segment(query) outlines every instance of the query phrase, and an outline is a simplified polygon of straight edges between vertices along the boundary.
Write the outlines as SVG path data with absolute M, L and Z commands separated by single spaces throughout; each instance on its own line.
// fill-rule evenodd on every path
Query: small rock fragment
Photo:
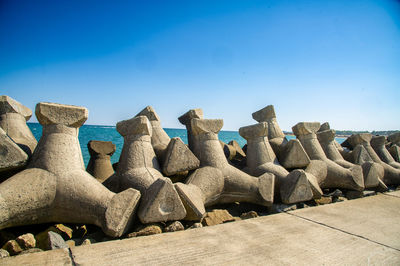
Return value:
M 346 194 L 346 198 L 350 200 L 353 199 L 355 199 L 363 197 L 363 192 L 361 191 L 357 191 L 349 190 L 351 191 L 347 191 Z
M 22 235 L 16 238 L 16 240 L 20 247 L 25 250 L 28 249 L 35 248 L 36 246 L 36 241 L 34 235 L 30 233 L 29 233 Z
M 22 252 L 22 248 L 19 245 L 15 240 L 10 240 L 1 248 L 7 251 L 12 256 L 17 255 Z
M 9 252 L 8 251 L 4 249 L 0 249 L 0 258 L 2 258 L 10 256 Z
M 227 222 L 230 222 L 235 220 L 229 213 L 228 211 L 224 210 L 219 210 L 217 209 L 210 212 L 207 212 L 205 216 L 202 221 L 203 226 L 210 226 L 220 224 Z
M 92 243 L 90 239 L 86 239 L 80 244 L 83 245 L 88 245 L 92 244 Z
M 148 225 L 136 232 L 133 232 L 127 235 L 128 238 L 140 236 L 146 236 L 155 234 L 159 234 L 162 233 L 162 230 L 160 226 L 158 225 Z
M 251 211 L 241 214 L 240 218 L 244 220 L 245 219 L 255 218 L 259 216 L 258 215 L 257 212 L 253 211 Z
M 69 248 L 75 247 L 76 245 L 76 241 L 71 239 L 72 240 L 69 240 L 65 241 L 65 242 Z
M 201 228 L 204 226 L 200 223 L 194 223 L 193 225 L 188 228 L 190 229 Z
M 172 232 L 184 230 L 184 227 L 181 222 L 177 221 L 175 221 L 173 222 L 166 227 L 165 228 L 165 232 Z
M 314 199 L 314 201 L 315 201 L 317 205 L 321 205 L 328 204 L 332 203 L 332 197 L 328 196 L 329 197 L 323 196 L 319 199 Z

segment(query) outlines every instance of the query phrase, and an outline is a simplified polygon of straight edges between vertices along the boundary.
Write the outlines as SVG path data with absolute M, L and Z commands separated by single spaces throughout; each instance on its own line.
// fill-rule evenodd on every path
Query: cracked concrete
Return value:
M 365 198 L 309 208 L 209 227 L 137 238 L 112 241 L 71 248 L 71 254 L 67 249 L 36 253 L 1 259 L 0 264 L 5 265 L 27 264 L 32 265 L 104 265 L 137 264 L 158 265 L 173 264 L 217 264 L 291 265 L 295 264 L 314 265 L 366 265 L 370 264 L 383 265 L 398 265 L 400 261 L 400 226 L 399 222 L 400 190 Z

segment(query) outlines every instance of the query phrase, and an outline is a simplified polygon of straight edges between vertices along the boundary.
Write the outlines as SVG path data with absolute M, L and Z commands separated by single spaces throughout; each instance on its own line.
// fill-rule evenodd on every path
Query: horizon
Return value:
M 329 122 L 332 129 L 343 131 L 394 131 L 400 129 L 400 105 L 400 2 L 393 0 L 318 1 L 302 0 L 297 1 L 259 0 L 249 1 L 233 0 L 191 2 L 181 1 L 116 1 L 112 4 L 105 1 L 21 1 L 2 0 L 0 4 L 0 36 L 4 37 L 0 45 L 0 94 L 8 95 L 34 111 L 36 103 L 43 101 L 82 106 L 89 109 L 88 125 L 113 126 L 119 121 L 131 118 L 149 104 L 160 115 L 162 127 L 184 129 L 177 118 L 190 109 L 203 108 L 205 118 L 223 118 L 224 124 L 223 131 L 237 131 L 240 127 L 255 124 L 250 114 L 268 105 L 274 105 L 278 123 L 283 131 L 290 132 L 292 127 L 299 122 L 308 121 Z M 29 122 L 38 122 L 34 114 Z

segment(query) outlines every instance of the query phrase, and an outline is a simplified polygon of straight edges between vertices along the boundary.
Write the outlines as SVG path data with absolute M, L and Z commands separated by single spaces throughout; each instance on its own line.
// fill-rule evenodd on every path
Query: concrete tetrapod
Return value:
M 185 205 L 189 209 L 187 213 L 198 214 L 198 216 L 186 217 L 186 219 L 201 219 L 200 213 L 197 209 L 199 201 L 195 202 L 188 200 L 189 196 L 193 193 L 193 187 L 200 188 L 201 194 L 201 202 L 206 206 L 210 206 L 219 203 L 248 202 L 266 206 L 272 205 L 273 200 L 275 176 L 269 173 L 265 173 L 258 178 L 249 175 L 241 171 L 228 163 L 218 139 L 218 133 L 221 129 L 223 125 L 223 119 L 198 119 L 196 118 L 191 120 L 191 125 L 190 127 L 192 139 L 196 148 L 197 156 L 200 160 L 200 168 L 187 178 L 186 185 L 177 183 L 177 189 Z M 200 199 L 197 196 L 192 198 Z M 190 191 L 187 187 L 191 187 Z
M 8 96 L 2 95 L 0 98 L 0 126 L 12 140 L 16 143 L 26 152 L 28 156 L 31 156 L 37 144 L 37 140 L 33 135 L 26 123 L 32 115 L 32 111 L 27 107 Z
M 149 223 L 183 219 L 186 215 L 185 209 L 170 179 L 163 177 L 155 153 L 151 144 L 152 126 L 146 116 L 138 116 L 131 119 L 118 122 L 116 127 L 118 132 L 124 137 L 124 144 L 116 173 L 104 183 L 107 186 L 117 183 L 115 190 L 119 191 L 128 188 L 133 188 L 137 189 L 141 192 L 142 196 L 138 212 L 138 217 L 142 223 Z
M 0 127 L 0 183 L 7 178 L 12 175 L 17 171 L 22 169 L 27 163 L 28 159 L 28 155 L 14 142 L 7 136 L 4 130 Z
M 385 146 L 386 142 L 386 137 L 384 136 L 373 136 L 370 142 L 371 146 L 382 161 L 397 169 L 400 169 L 400 163 L 396 162 L 390 153 Z
M 190 150 L 180 139 L 175 138 L 171 139 L 162 127 L 160 118 L 152 106 L 147 106 L 140 112 L 135 116 L 146 116 L 149 120 L 152 126 L 152 130 L 151 143 L 161 166 L 162 171 L 165 175 L 170 176 L 181 173 L 196 169 L 199 167 L 199 161 Z M 181 153 L 183 156 L 177 156 L 177 153 Z
M 114 174 L 114 170 L 111 163 L 111 157 L 116 150 L 116 146 L 110 141 L 102 141 L 92 140 L 88 142 L 87 146 L 91 157 L 90 158 L 86 171 L 95 177 L 101 183 Z
M 327 158 L 317 138 L 316 134 L 321 124 L 317 122 L 301 122 L 292 127 L 293 132 L 300 141 L 311 160 L 311 163 L 307 166 L 306 171 L 313 174 L 316 177 L 321 188 L 340 188 L 361 191 L 364 189 L 364 185 L 362 169 L 359 165 L 355 165 L 349 168 L 345 168 Z
M 276 176 L 275 185 L 275 198 L 280 196 L 282 202 L 288 204 L 311 200 L 315 195 L 315 198 L 321 198 L 322 192 L 315 177 L 303 170 L 298 169 L 289 172 L 279 164 L 278 160 L 267 138 L 268 130 L 268 125 L 265 121 L 257 124 L 239 128 L 239 134 L 247 140 L 247 164 L 250 174 L 254 176 L 259 176 L 265 173 L 271 173 Z
M 400 132 L 396 132 L 398 133 L 394 133 L 388 136 L 388 141 L 390 141 L 391 146 L 389 147 L 389 151 L 392 156 L 396 162 L 400 162 Z
M 178 118 L 179 122 L 184 125 L 186 126 L 187 130 L 188 144 L 190 149 L 195 155 L 199 153 L 197 150 L 196 145 L 198 144 L 194 139 L 191 126 L 191 120 L 196 118 L 199 119 L 204 119 L 203 110 L 199 108 L 196 109 L 192 109 L 187 112 Z
M 372 136 L 370 133 L 361 133 L 357 134 L 353 134 L 347 139 L 349 144 L 353 147 L 353 152 L 355 151 L 358 145 L 362 145 L 368 155 L 372 160 L 374 162 L 379 164 L 383 167 L 384 171 L 384 175 L 382 181 L 387 185 L 393 185 L 400 184 L 400 169 L 397 169 L 386 163 L 381 160 L 372 147 L 370 143 Z
M 15 226 L 52 222 L 73 223 L 88 223 L 100 226 L 107 235 L 115 237 L 121 236 L 128 228 L 133 218 L 135 209 L 141 194 L 135 189 L 128 189 L 118 194 L 112 193 L 85 171 L 78 139 L 79 128 L 86 120 L 88 116 L 88 110 L 83 107 L 56 104 L 52 103 L 37 103 L 36 108 L 36 115 L 39 122 L 43 127 L 43 134 L 33 154 L 32 159 L 27 169 L 17 174 L 0 184 L 0 229 Z
M 365 158 L 365 156 L 362 156 L 363 160 L 358 155 L 356 150 L 353 154 L 354 158 L 352 163 L 345 160 L 342 155 L 337 148 L 335 137 L 335 131 L 330 129 L 325 130 L 317 132 L 317 137 L 324 151 L 327 158 L 333 161 L 343 167 L 350 169 L 354 167 L 354 163 L 361 166 L 363 171 L 364 183 L 365 188 L 380 188 L 385 186 L 380 178 L 383 178 L 383 168 L 378 164 L 373 162 L 372 159 Z
M 310 163 L 310 159 L 306 152 L 299 141 L 297 139 L 288 141 L 285 136 L 283 132 L 279 126 L 277 122 L 275 113 L 273 105 L 269 105 L 264 108 L 260 110 L 253 113 L 252 116 L 257 122 L 266 122 L 268 125 L 268 138 L 271 145 L 274 151 L 277 156 L 280 163 L 287 169 L 304 168 Z

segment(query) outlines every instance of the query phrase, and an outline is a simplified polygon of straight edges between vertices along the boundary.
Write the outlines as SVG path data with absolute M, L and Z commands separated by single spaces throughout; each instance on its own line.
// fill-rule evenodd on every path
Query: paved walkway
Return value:
M 20 265 L 24 264 L 41 265 L 134 265 L 140 264 L 149 265 L 197 265 L 201 264 L 214 265 L 229 265 L 233 264 L 248 265 L 258 264 L 265 265 L 400 265 L 400 191 L 390 193 L 300 210 L 214 226 L 171 233 L 106 242 L 69 249 L 50 251 L 0 259 L 0 265 Z

